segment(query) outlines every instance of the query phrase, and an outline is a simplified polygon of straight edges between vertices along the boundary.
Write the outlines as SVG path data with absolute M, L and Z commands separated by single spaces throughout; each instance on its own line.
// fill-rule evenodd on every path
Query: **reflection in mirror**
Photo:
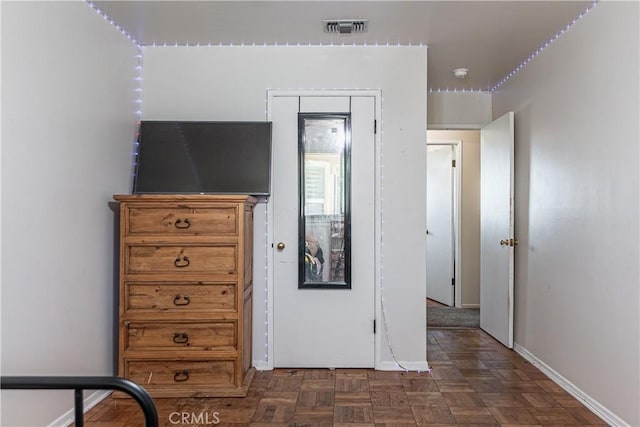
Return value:
M 300 113 L 299 118 L 300 219 L 299 228 L 300 250 L 299 259 L 299 288 L 333 288 L 350 289 L 350 114 L 341 114 Z

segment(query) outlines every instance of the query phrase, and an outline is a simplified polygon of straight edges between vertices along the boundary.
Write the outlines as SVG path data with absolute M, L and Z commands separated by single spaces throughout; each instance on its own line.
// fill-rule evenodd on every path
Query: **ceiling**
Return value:
M 163 44 L 194 45 L 239 45 L 354 44 L 428 45 L 428 87 L 432 89 L 486 90 L 496 85 L 522 62 L 590 6 L 593 1 L 454 1 L 202 1 L 104 0 L 94 2 L 95 7 L 100 9 L 143 45 Z M 363 34 L 344 35 L 324 33 L 322 23 L 323 19 L 368 19 L 368 31 Z M 456 79 L 451 71 L 459 67 L 469 68 L 469 74 L 465 80 Z

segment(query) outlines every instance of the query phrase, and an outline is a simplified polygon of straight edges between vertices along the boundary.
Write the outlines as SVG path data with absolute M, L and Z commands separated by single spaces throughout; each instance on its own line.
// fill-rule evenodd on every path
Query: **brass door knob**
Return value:
M 279 242 L 276 247 L 280 251 L 284 250 L 285 246 L 286 245 L 282 242 Z

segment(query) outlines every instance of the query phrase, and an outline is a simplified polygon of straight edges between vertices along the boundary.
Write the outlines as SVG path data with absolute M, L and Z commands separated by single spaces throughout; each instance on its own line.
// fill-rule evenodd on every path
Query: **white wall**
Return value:
M 492 97 L 490 93 L 480 92 L 430 92 L 428 95 L 428 118 L 427 120 L 429 129 L 478 129 L 491 121 L 491 101 Z
M 425 281 L 425 171 L 426 87 L 426 48 L 414 47 L 270 47 L 149 47 L 144 49 L 144 119 L 233 120 L 266 120 L 267 89 L 382 89 L 382 104 L 383 232 L 383 282 L 385 302 L 394 351 L 400 360 L 424 363 L 426 358 Z M 254 363 L 261 366 L 266 362 L 265 343 L 265 279 L 257 273 L 254 282 Z M 264 272 L 265 244 L 264 203 L 256 208 L 256 258 L 255 272 Z M 394 366 L 384 337 L 385 346 L 380 353 L 380 360 Z
M 130 192 L 132 153 L 136 121 L 135 86 L 137 49 L 134 45 L 83 2 L 10 2 L 2 1 L 2 322 L 2 375 L 113 375 L 113 317 L 115 276 L 114 253 L 114 216 L 108 205 L 113 193 Z M 2 391 L 1 424 L 9 426 L 40 426 L 49 424 L 73 407 L 73 392 Z
M 613 422 L 640 426 L 639 315 L 639 78 L 639 4 L 635 2 L 599 2 L 600 4 L 493 95 L 493 112 L 495 118 L 510 110 L 515 111 L 516 150 L 516 236 L 521 241 L 516 251 L 516 272 L 515 341 L 618 417 Z
M 462 241 L 460 250 L 461 300 L 462 307 L 479 307 L 480 301 L 480 130 L 429 130 L 426 137 L 430 143 L 441 141 L 462 141 L 462 156 L 461 213 L 460 236 Z

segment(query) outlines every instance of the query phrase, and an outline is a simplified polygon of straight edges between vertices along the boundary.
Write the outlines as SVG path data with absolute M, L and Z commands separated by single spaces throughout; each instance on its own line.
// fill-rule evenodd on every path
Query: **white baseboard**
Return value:
M 524 358 L 538 368 L 553 381 L 562 388 L 583 404 L 596 415 L 611 426 L 620 427 L 630 427 L 630 425 L 623 420 L 597 401 L 588 395 L 576 386 L 523 347 L 517 343 L 514 343 L 514 350 Z
M 427 361 L 399 361 L 399 364 L 393 361 L 382 361 L 376 366 L 376 370 L 387 371 L 415 371 L 426 372 L 428 369 L 428 365 Z M 398 365 L 402 365 L 402 367 Z
M 461 308 L 480 308 L 480 304 L 461 304 Z
M 94 392 L 84 399 L 83 409 L 85 414 L 86 413 L 95 406 L 111 394 L 113 392 L 110 390 L 99 390 Z M 72 408 L 48 425 L 48 427 L 66 427 L 75 422 L 75 408 Z
M 257 368 L 256 369 L 256 370 L 261 371 L 271 370 L 273 369 L 269 364 L 267 361 L 255 361 L 254 359 L 253 363 L 253 367 Z

